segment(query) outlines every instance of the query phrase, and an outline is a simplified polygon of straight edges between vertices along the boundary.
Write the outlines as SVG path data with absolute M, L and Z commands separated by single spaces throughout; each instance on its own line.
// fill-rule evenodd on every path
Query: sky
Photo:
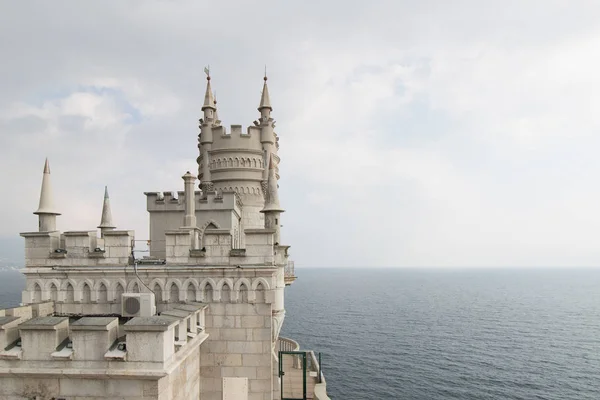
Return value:
M 108 184 L 114 221 L 119 229 L 135 229 L 137 240 L 149 237 L 144 191 L 182 190 L 182 174 L 197 170 L 197 137 L 206 80 L 202 69 L 209 64 L 222 123 L 250 125 L 257 116 L 265 64 L 280 143 L 280 201 L 286 212 L 282 217 L 282 241 L 289 245 L 297 267 L 543 267 L 600 265 L 600 186 L 600 117 L 600 2 L 577 0 L 340 1 L 228 1 L 168 0 L 92 1 L 0 1 L 0 184 L 4 191 L 0 204 L 0 258 L 22 258 L 23 240 L 18 233 L 37 230 L 36 211 L 45 157 L 50 161 L 60 231 L 93 229 L 99 224 L 104 186 Z

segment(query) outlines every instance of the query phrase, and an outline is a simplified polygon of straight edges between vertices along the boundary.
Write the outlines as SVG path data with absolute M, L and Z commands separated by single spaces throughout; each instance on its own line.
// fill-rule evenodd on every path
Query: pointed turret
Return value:
M 206 119 L 207 115 L 207 110 L 211 110 L 215 111 L 216 110 L 214 97 L 211 86 L 211 81 L 210 83 L 211 78 L 209 74 L 207 72 L 207 82 L 206 89 L 203 106 L 202 107 L 202 111 L 204 111 L 205 117 Z M 208 117 L 212 118 L 212 114 Z
M 110 201 L 108 191 L 105 185 L 105 192 L 103 202 L 102 214 L 101 219 L 100 225 L 97 227 L 101 229 L 101 234 L 104 234 L 105 231 L 113 230 L 116 228 L 113 223 L 112 218 L 112 214 L 110 205 Z
M 267 183 L 267 187 L 265 205 L 261 212 L 265 214 L 265 229 L 275 229 L 274 238 L 275 245 L 280 243 L 280 224 L 279 222 L 280 214 L 285 211 L 281 207 L 279 203 L 277 178 L 275 172 L 273 157 L 271 156 L 269 160 L 269 173 Z
M 48 160 L 46 157 L 43 173 L 43 177 L 40 196 L 39 207 L 34 213 L 39 216 L 39 231 L 41 232 L 56 231 L 56 216 L 61 214 L 56 211 L 53 200 L 52 188 L 50 174 L 50 169 Z
M 265 73 L 263 88 L 260 103 L 258 109 L 261 113 L 261 117 L 269 117 L 272 110 L 272 108 L 269 94 L 267 82 L 268 79 Z

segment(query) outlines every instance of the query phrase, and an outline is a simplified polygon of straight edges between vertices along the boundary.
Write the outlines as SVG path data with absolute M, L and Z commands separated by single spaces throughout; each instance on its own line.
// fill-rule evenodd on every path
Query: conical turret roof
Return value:
M 272 111 L 273 110 L 271 104 L 268 88 L 267 83 L 267 78 L 265 75 L 264 79 L 264 83 L 261 97 L 260 104 L 258 108 L 259 111 L 265 108 L 267 108 Z
M 105 191 L 103 203 L 102 213 L 100 225 L 97 227 L 103 229 L 112 229 L 116 228 L 113 223 L 112 218 L 112 214 L 110 205 L 110 201 L 108 191 L 105 185 Z
M 46 157 L 43 173 L 43 177 L 38 210 L 33 213 L 38 215 L 42 214 L 53 215 L 62 215 L 56 211 L 54 204 L 50 174 L 49 160 Z
M 214 97 L 211 86 L 211 81 L 210 83 L 211 77 L 209 76 L 211 75 L 207 76 L 207 82 L 205 95 L 204 102 L 202 107 L 202 111 L 203 111 L 208 108 L 215 110 L 216 110 Z

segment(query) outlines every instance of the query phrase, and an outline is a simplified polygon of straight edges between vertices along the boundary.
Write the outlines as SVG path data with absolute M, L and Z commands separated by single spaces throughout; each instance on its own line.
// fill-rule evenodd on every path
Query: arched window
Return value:
M 239 291 L 239 302 L 244 303 L 248 303 L 248 288 L 243 282 L 240 286 Z
M 74 302 L 74 289 L 70 282 L 69 284 L 68 282 L 66 289 L 66 302 L 70 303 Z
M 264 303 L 265 301 L 265 289 L 262 283 L 259 283 L 256 288 L 255 293 L 255 298 L 257 303 Z
M 213 289 L 210 283 L 207 283 L 204 287 L 203 291 L 204 301 L 205 303 L 209 303 L 213 302 Z
M 135 282 L 132 288 L 132 293 L 140 293 L 140 291 L 139 286 L 137 282 Z
M 42 295 L 41 288 L 39 285 L 40 284 L 35 283 L 34 285 L 33 296 L 33 302 L 36 303 L 41 302 Z
M 98 302 L 101 303 L 107 303 L 108 299 L 107 298 L 107 288 L 104 283 L 100 283 L 99 289 L 98 292 Z
M 231 290 L 228 284 L 226 283 L 222 286 L 221 291 L 221 301 L 225 303 L 227 303 L 231 302 Z
M 121 303 L 122 299 L 121 300 L 123 292 L 124 294 L 124 289 L 121 283 L 117 283 L 115 293 L 115 300 L 117 303 Z
M 187 289 L 187 300 L 188 302 L 192 302 L 196 301 L 196 291 L 195 286 L 191 283 L 189 283 Z
M 56 302 L 58 299 L 58 291 L 57 287 L 53 282 L 50 287 L 50 296 L 51 300 Z
M 180 301 L 179 298 L 179 290 L 178 286 L 174 283 L 172 283 L 170 289 L 170 302 L 172 303 L 176 303 Z
M 91 302 L 91 290 L 88 284 L 86 283 L 84 283 L 82 293 L 82 302 L 86 304 L 92 303 Z
M 162 290 L 159 284 L 157 283 L 156 282 L 153 288 L 153 291 L 155 295 L 155 299 L 157 303 L 161 303 L 163 301 Z

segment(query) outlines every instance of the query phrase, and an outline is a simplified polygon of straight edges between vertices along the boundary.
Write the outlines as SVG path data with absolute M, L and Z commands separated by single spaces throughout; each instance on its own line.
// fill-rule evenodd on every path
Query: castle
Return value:
M 109 197 L 106 189 L 99 229 L 59 232 L 55 223 L 60 213 L 53 202 L 50 165 L 46 159 L 38 210 L 39 230 L 20 234 L 25 240 L 25 285 L 21 306 L 0 311 L 0 398 L 8 400 L 24 399 L 49 400 L 117 399 L 138 400 L 222 399 L 257 400 L 310 398 L 327 399 L 324 378 L 314 353 L 300 350 L 298 343 L 279 335 L 285 317 L 284 288 L 295 280 L 287 245 L 282 243 L 280 221 L 283 212 L 278 195 L 278 144 L 266 76 L 258 110 L 261 116 L 244 133 L 240 125 L 232 125 L 229 133 L 221 124 L 208 73 L 198 140 L 198 177 L 188 171 L 183 176 L 183 191 L 146 192 L 150 229 L 147 255 L 138 255 L 134 231 L 118 229 L 113 221 Z

